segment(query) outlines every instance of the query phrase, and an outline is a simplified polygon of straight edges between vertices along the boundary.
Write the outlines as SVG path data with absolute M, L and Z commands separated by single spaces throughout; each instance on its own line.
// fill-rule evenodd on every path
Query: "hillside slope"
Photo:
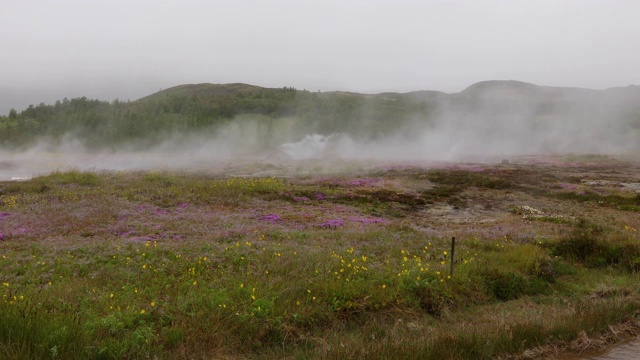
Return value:
M 267 88 L 246 84 L 189 84 L 172 87 L 130 102 L 108 102 L 83 98 L 59 101 L 52 105 L 41 104 L 0 118 L 0 148 L 25 148 L 44 138 L 55 143 L 71 137 L 93 149 L 119 147 L 123 144 L 135 144 L 135 148 L 146 148 L 179 134 L 197 134 L 202 137 L 216 138 L 232 131 L 250 145 L 259 143 L 263 149 L 272 149 L 285 142 L 297 141 L 308 135 L 343 134 L 357 141 L 377 141 L 389 138 L 401 143 L 415 141 L 427 142 L 471 152 L 480 145 L 494 153 L 520 151 L 607 151 L 613 149 L 637 149 L 640 142 L 640 87 L 632 86 L 600 90 L 540 86 L 517 81 L 484 81 L 472 85 L 459 93 L 450 94 L 434 91 L 419 91 L 404 93 L 365 94 L 342 92 L 312 92 L 290 88 Z

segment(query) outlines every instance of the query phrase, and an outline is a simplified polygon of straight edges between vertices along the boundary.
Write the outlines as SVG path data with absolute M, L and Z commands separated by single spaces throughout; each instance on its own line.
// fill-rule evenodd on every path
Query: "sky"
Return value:
M 0 0 L 0 114 L 7 114 L 10 108 L 21 110 L 30 104 L 51 103 L 58 99 L 84 96 L 106 100 L 134 100 L 162 89 L 186 83 L 227 83 L 240 82 L 269 87 L 292 87 L 314 91 L 340 90 L 367 93 L 436 90 L 453 93 L 482 80 L 518 80 L 541 85 L 601 89 L 640 83 L 640 1 L 630 0 L 465 0 L 431 1 L 327 0 Z

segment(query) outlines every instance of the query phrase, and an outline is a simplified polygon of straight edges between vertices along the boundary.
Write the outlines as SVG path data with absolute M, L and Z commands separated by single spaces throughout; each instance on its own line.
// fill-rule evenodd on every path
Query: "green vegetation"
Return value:
M 312 93 L 291 88 L 273 89 L 241 84 L 214 85 L 210 84 L 180 86 L 165 90 L 133 102 L 91 100 L 84 97 L 58 101 L 52 105 L 41 104 L 29 107 L 21 112 L 13 111 L 7 116 L 0 116 L 0 144 L 6 148 L 26 147 L 43 137 L 53 141 L 62 141 L 66 135 L 80 140 L 91 149 L 114 147 L 121 144 L 133 143 L 142 148 L 156 143 L 172 134 L 215 133 L 223 126 L 244 117 L 258 116 L 261 135 L 266 141 L 281 128 L 286 128 L 297 136 L 311 133 L 330 134 L 336 132 L 344 132 L 359 136 L 377 136 L 395 131 L 411 121 L 422 118 L 425 122 L 435 106 L 429 98 L 407 95 L 389 94 L 377 96 L 367 96 L 345 93 Z
M 4 359 L 53 358 L 57 359 L 170 358 L 338 358 L 491 359 L 545 344 L 573 340 L 583 331 L 590 336 L 604 332 L 612 325 L 636 318 L 640 307 L 640 239 L 634 226 L 601 225 L 595 220 L 541 224 L 537 232 L 553 236 L 514 240 L 511 235 L 467 234 L 458 238 L 454 277 L 449 276 L 450 244 L 447 236 L 426 235 L 410 223 L 413 215 L 430 204 L 408 200 L 425 193 L 418 179 L 429 179 L 439 186 L 453 186 L 459 195 L 470 186 L 485 189 L 483 196 L 464 195 L 469 204 L 501 191 L 527 191 L 523 178 L 500 172 L 412 171 L 392 171 L 372 179 L 332 178 L 229 178 L 203 174 L 156 172 L 57 172 L 22 182 L 0 183 L 0 357 Z M 380 187 L 384 180 L 393 180 L 395 187 Z
M 614 265 L 622 266 L 630 271 L 636 271 L 640 270 L 640 243 L 632 237 L 621 236 L 611 231 L 606 231 L 602 226 L 588 223 L 586 220 L 582 219 L 576 223 L 571 231 L 562 236 L 559 240 L 548 245 L 554 255 L 565 257 L 582 263 L 591 267 L 604 267 Z M 626 228 L 627 231 L 632 228 Z

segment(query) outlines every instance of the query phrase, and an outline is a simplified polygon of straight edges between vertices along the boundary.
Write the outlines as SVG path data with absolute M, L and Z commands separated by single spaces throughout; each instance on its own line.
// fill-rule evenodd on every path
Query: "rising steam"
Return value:
M 487 157 L 491 158 L 533 154 L 593 153 L 608 154 L 640 151 L 640 113 L 636 96 L 619 96 L 614 93 L 606 93 L 604 97 L 590 90 L 558 92 L 555 88 L 519 87 L 516 92 L 512 87 L 471 87 L 463 92 L 438 101 L 429 119 L 417 118 L 394 127 L 391 122 L 384 133 L 360 132 L 357 128 L 367 129 L 367 119 L 362 120 L 349 130 L 334 132 L 318 131 L 317 127 L 300 127 L 295 118 L 268 119 L 264 116 L 239 116 L 225 126 L 196 134 L 173 134 L 157 144 L 141 149 L 135 144 L 124 145 L 116 149 L 102 151 L 86 150 L 81 141 L 70 136 L 54 143 L 47 139 L 43 139 L 27 151 L 0 153 L 0 180 L 43 174 L 58 169 L 105 169 L 124 170 L 157 168 L 168 169 L 207 170 L 221 165 L 230 166 L 240 163 L 296 163 L 311 159 L 330 160 L 431 161 L 457 161 Z

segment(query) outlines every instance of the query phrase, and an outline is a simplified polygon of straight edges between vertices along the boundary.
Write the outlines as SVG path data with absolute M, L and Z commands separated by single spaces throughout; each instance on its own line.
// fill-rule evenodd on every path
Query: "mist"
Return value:
M 25 178 L 57 170 L 73 169 L 84 170 L 136 170 L 153 169 L 201 171 L 218 171 L 248 164 L 270 164 L 283 169 L 302 166 L 310 160 L 328 165 L 333 161 L 415 162 L 447 161 L 453 162 L 474 161 L 499 161 L 505 158 L 527 155 L 588 154 L 620 154 L 640 151 L 640 113 L 637 87 L 618 88 L 606 91 L 543 87 L 517 82 L 485 82 L 471 86 L 461 93 L 424 97 L 431 107 L 428 117 L 414 115 L 398 120 L 392 118 L 373 121 L 370 102 L 365 104 L 353 119 L 347 119 L 334 127 L 318 122 L 305 122 L 294 116 L 271 117 L 260 115 L 239 115 L 224 124 L 192 132 L 187 131 L 167 133 L 152 142 L 129 142 L 103 149 L 88 147 L 86 142 L 71 132 L 55 140 L 43 137 L 27 149 L 1 151 L 0 178 L 4 180 Z M 405 96 L 383 94 L 385 102 Z M 379 128 L 385 131 L 372 131 Z

